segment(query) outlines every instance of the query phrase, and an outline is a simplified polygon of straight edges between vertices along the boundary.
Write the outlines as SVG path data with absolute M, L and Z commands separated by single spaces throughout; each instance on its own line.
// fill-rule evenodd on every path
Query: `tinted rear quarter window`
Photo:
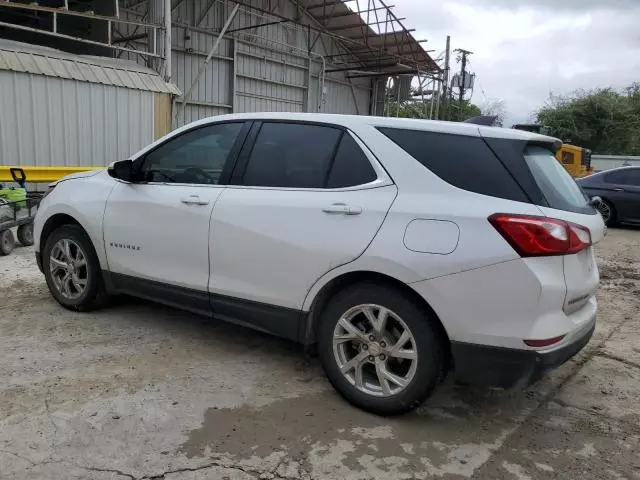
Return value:
M 415 130 L 379 127 L 378 130 L 385 135 L 428 169 L 443 180 L 452 185 L 465 190 L 485 195 L 522 202 L 530 202 L 523 191 L 505 167 L 487 145 L 482 138 L 476 137 Z

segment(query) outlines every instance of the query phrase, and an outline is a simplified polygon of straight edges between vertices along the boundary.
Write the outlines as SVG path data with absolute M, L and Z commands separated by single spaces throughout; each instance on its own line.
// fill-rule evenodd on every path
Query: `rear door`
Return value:
M 606 230 L 602 217 L 588 203 L 587 198 L 575 182 L 562 166 L 558 163 L 550 150 L 539 146 L 530 146 L 525 149 L 525 161 L 547 204 L 538 206 L 545 216 L 568 221 L 588 228 L 591 235 L 592 244 L 596 244 L 604 238 Z M 564 273 L 567 292 L 565 298 L 564 310 L 568 313 L 579 310 L 588 301 L 598 288 L 599 278 L 593 246 L 572 255 L 563 256 Z
M 240 318 L 250 316 L 262 325 L 253 325 L 289 338 L 292 334 L 288 326 L 276 324 L 285 317 L 272 308 L 262 308 L 261 314 L 256 314 L 261 305 L 299 312 L 308 291 L 316 280 L 330 270 L 355 259 L 366 249 L 380 227 L 396 195 L 396 187 L 363 144 L 349 132 L 341 128 L 320 124 L 277 122 L 255 123 L 240 156 L 232 181 L 219 198 L 213 213 L 211 228 L 211 275 L 209 283 L 213 308 L 217 315 Z

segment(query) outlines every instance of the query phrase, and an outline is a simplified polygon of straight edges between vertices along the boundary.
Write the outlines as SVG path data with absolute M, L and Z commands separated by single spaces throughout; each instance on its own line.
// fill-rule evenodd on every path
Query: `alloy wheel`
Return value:
M 49 269 L 54 286 L 63 297 L 70 300 L 74 300 L 80 297 L 84 292 L 87 286 L 88 278 L 87 257 L 83 250 L 75 241 L 68 239 L 60 239 L 52 248 L 49 260 Z
M 342 375 L 359 390 L 367 394 L 380 397 L 388 397 L 397 394 L 409 386 L 416 372 L 418 355 L 415 339 L 407 324 L 394 312 L 382 306 L 374 304 L 365 304 L 352 307 L 341 316 L 334 330 L 333 341 L 333 351 L 335 360 Z
M 611 217 L 611 207 L 606 202 L 602 201 L 600 201 L 597 205 L 597 209 L 600 213 L 605 223 L 609 222 L 609 221 Z

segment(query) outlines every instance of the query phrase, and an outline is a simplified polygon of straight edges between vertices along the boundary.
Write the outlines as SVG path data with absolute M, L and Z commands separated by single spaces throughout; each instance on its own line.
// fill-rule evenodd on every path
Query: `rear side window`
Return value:
M 349 134 L 345 133 L 340 142 L 327 182 L 327 188 L 341 188 L 367 184 L 373 181 L 377 178 L 375 172 L 368 159 L 360 147 L 353 138 Z
M 525 151 L 525 160 L 538 186 L 542 192 L 550 208 L 568 211 L 586 212 L 591 213 L 592 209 L 588 205 L 586 196 L 574 180 L 564 168 L 557 160 L 552 151 L 545 148 L 534 146 L 528 146 Z
M 480 137 L 474 137 L 413 130 L 390 128 L 377 128 L 385 135 L 441 179 L 452 185 L 465 190 L 485 195 L 523 202 L 530 202 L 520 187 L 497 157 Z
M 244 185 L 254 186 L 296 188 L 323 188 L 328 172 L 342 133 L 339 129 L 314 125 L 286 123 L 264 123 L 261 127 L 250 155 L 243 180 Z

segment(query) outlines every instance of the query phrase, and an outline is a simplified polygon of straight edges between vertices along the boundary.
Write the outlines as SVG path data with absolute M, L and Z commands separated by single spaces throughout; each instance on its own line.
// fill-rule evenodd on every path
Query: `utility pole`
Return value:
M 459 52 L 461 57 L 460 85 L 459 88 L 459 99 L 460 105 L 464 97 L 466 80 L 466 76 L 467 56 L 474 53 L 467 50 L 461 49 L 456 49 L 456 52 Z
M 442 91 L 442 98 L 444 99 L 443 112 L 443 119 L 446 120 L 448 119 L 448 95 L 447 91 L 449 84 L 450 58 L 450 36 L 447 34 L 446 41 L 445 60 L 443 76 Z

